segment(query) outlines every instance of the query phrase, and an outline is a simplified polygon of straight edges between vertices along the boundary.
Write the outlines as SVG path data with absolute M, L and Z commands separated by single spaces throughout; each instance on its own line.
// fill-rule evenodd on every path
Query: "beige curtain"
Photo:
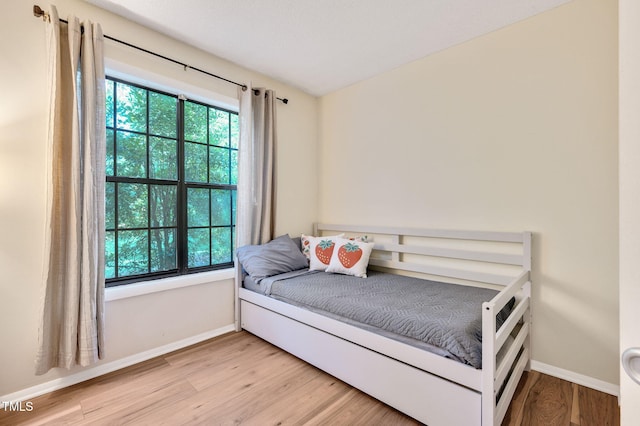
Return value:
M 103 35 L 99 25 L 88 22 L 81 26 L 77 18 L 70 16 L 68 25 L 60 23 L 56 9 L 52 7 L 49 24 L 47 24 L 48 78 L 50 92 L 50 111 L 48 141 L 48 191 L 44 278 L 45 285 L 42 303 L 42 322 L 39 331 L 40 346 L 36 358 L 36 374 L 43 374 L 55 367 L 71 368 L 75 364 L 85 366 L 93 363 L 103 356 L 104 270 L 105 102 L 103 50 Z
M 275 159 L 276 135 L 276 96 L 275 91 L 249 87 L 238 91 L 240 101 L 239 114 L 240 132 L 238 170 L 237 201 L 237 246 L 265 243 L 274 237 L 275 217 Z

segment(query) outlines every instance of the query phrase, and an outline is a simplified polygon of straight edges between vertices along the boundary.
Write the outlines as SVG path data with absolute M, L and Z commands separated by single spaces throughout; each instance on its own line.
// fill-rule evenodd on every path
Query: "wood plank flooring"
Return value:
M 29 412 L 12 412 L 0 409 L 0 425 L 313 425 L 420 425 L 416 421 L 262 340 L 246 332 L 232 333 L 33 399 L 33 410 Z M 525 374 L 519 385 L 503 425 L 619 426 L 619 411 L 615 397 L 536 372 Z

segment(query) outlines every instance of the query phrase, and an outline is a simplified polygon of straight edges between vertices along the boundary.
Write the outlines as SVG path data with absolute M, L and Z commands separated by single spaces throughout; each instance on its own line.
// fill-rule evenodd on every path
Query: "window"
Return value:
M 235 235 L 235 206 L 237 177 L 238 113 L 107 77 L 106 86 L 106 132 L 107 138 L 105 220 L 106 224 L 105 253 L 105 276 L 108 286 L 164 276 L 170 276 L 231 266 Z

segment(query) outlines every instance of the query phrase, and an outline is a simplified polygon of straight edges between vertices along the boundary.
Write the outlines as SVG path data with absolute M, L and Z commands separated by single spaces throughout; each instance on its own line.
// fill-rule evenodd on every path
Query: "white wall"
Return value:
M 574 2 L 320 98 L 320 220 L 324 222 L 497 230 L 534 231 L 533 285 L 533 358 L 538 366 L 592 378 L 605 389 L 615 390 L 618 383 L 618 300 L 617 61 L 617 0 L 583 0 Z
M 32 15 L 33 1 L 5 0 L 0 5 L 4 23 L 0 28 L 0 185 L 0 369 L 0 398 L 73 374 L 85 374 L 87 369 L 55 370 L 41 377 L 34 376 L 34 359 L 37 345 L 38 313 L 42 282 L 46 179 L 45 146 L 47 119 L 45 24 Z M 309 232 L 316 217 L 317 188 L 315 155 L 317 151 L 317 99 L 300 91 L 165 37 L 78 0 L 56 0 L 61 18 L 73 13 L 80 18 L 100 22 L 106 34 L 158 52 L 239 82 L 249 82 L 275 89 L 278 95 L 291 99 L 288 105 L 278 104 L 279 122 L 277 232 Z M 178 342 L 223 331 L 233 324 L 233 279 L 206 279 L 203 284 L 128 298 L 118 298 L 108 295 L 106 311 L 107 358 L 100 365 L 112 365 L 120 360 L 138 356 L 159 347 L 167 347 Z M 145 69 L 156 82 L 178 85 L 180 89 L 202 97 L 232 102 L 236 95 L 236 87 L 165 62 L 107 41 L 105 45 L 110 65 L 135 73 Z M 307 173 L 300 173 L 300 162 L 306 163 Z

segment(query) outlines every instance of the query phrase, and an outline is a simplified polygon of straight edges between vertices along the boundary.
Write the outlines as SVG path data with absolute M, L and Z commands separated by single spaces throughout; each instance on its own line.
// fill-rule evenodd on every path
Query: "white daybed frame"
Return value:
M 437 230 L 317 224 L 313 227 L 315 235 L 339 232 L 355 235 L 363 234 L 380 236 L 369 264 L 374 267 L 438 276 L 440 281 L 464 280 L 491 286 L 502 286 L 502 290 L 490 301 L 483 304 L 482 323 L 482 370 L 422 350 L 242 288 L 240 272 L 237 276 L 236 329 L 245 329 L 429 426 L 474 425 L 500 425 L 524 370 L 529 370 L 530 358 L 531 233 Z M 466 268 L 435 265 L 415 261 L 416 257 L 428 259 L 456 259 L 476 265 L 510 265 L 518 271 L 509 274 L 470 270 Z M 433 246 L 410 243 L 418 238 L 427 241 L 487 242 L 487 248 L 476 249 L 456 248 L 441 244 Z M 496 315 L 514 296 L 516 303 L 510 315 L 496 333 Z M 497 253 L 494 245 L 511 247 Z M 495 356 L 504 345 L 500 358 Z

